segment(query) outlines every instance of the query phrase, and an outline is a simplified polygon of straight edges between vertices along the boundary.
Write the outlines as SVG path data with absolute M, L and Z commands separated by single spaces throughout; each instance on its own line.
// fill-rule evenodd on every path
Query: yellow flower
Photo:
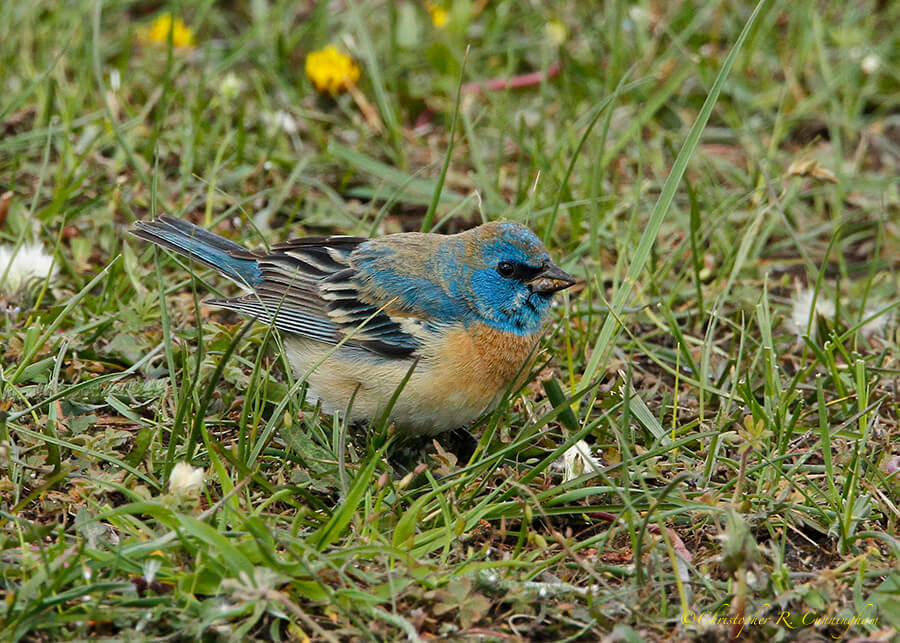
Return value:
M 550 41 L 556 46 L 560 46 L 567 40 L 567 30 L 566 26 L 563 22 L 556 20 L 551 20 L 545 24 L 545 32 Z
M 175 18 L 167 12 L 158 16 L 153 22 L 149 28 L 142 28 L 138 30 L 139 38 L 145 42 L 168 43 L 171 31 L 173 46 L 180 48 L 191 48 L 194 43 L 193 31 L 187 26 L 182 18 Z
M 351 57 L 338 51 L 334 46 L 330 45 L 321 50 L 310 52 L 306 58 L 305 69 L 307 75 L 318 91 L 335 94 L 346 90 L 357 82 L 360 76 L 360 70 Z
M 428 2 L 426 6 L 431 18 L 433 25 L 438 28 L 442 28 L 447 24 L 448 18 L 448 11 L 434 2 Z

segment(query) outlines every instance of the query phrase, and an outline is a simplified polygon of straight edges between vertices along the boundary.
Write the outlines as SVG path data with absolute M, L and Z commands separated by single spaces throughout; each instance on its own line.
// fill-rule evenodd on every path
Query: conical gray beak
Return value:
M 533 293 L 550 294 L 562 290 L 571 286 L 576 282 L 575 278 L 551 262 L 547 262 L 544 266 L 540 273 L 527 283 Z

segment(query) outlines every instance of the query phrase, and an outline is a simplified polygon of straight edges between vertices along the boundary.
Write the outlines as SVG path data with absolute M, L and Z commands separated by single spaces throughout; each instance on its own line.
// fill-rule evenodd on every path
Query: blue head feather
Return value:
M 473 318 L 496 329 L 521 335 L 529 335 L 539 331 L 550 310 L 552 295 L 533 292 L 523 277 L 504 277 L 498 271 L 498 267 L 503 261 L 530 268 L 535 272 L 550 261 L 549 253 L 541 241 L 526 227 L 513 223 L 500 223 L 481 226 L 488 234 L 478 234 L 471 240 L 467 259 L 466 290 Z
M 445 322 L 484 323 L 496 329 L 521 335 L 530 335 L 539 331 L 550 309 L 552 294 L 535 292 L 528 285 L 529 275 L 534 275 L 550 262 L 550 256 L 542 242 L 527 227 L 514 223 L 488 223 L 466 232 L 447 236 L 413 233 L 384 237 L 362 244 L 352 257 L 352 264 L 358 271 L 358 285 L 369 300 L 388 304 L 390 309 Z M 503 276 L 497 270 L 502 262 L 514 263 L 526 273 L 515 277 Z

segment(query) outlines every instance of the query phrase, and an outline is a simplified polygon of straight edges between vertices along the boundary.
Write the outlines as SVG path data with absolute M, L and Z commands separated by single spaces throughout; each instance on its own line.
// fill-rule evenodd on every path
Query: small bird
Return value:
M 137 222 L 131 233 L 215 269 L 249 292 L 244 296 L 207 302 L 274 326 L 282 333 L 288 357 L 298 377 L 307 379 L 309 401 L 321 403 L 324 412 L 345 414 L 352 421 L 380 418 L 406 375 L 410 375 L 388 416 L 399 430 L 411 435 L 432 435 L 462 427 L 497 406 L 507 388 L 524 383 L 554 294 L 576 283 L 574 278 L 553 263 L 545 246 L 526 226 L 511 222 L 490 222 L 459 234 L 399 233 L 373 239 L 345 236 L 301 238 L 274 245 L 270 250 L 253 251 L 183 220 L 162 215 L 149 222 Z

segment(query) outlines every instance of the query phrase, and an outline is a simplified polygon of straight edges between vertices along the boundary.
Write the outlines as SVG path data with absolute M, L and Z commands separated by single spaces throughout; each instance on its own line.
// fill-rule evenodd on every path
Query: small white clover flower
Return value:
M 561 467 L 563 470 L 563 481 L 564 483 L 574 479 L 584 474 L 599 471 L 601 467 L 601 463 L 591 454 L 589 445 L 584 440 L 580 440 L 565 451 L 561 459 Z
M 244 81 L 239 78 L 234 72 L 228 72 L 222 79 L 219 85 L 219 92 L 226 101 L 233 101 L 244 90 Z
M 863 58 L 860 64 L 862 70 L 865 74 L 870 75 L 876 72 L 881 66 L 881 59 L 876 53 L 870 53 Z
M 147 583 L 153 583 L 157 574 L 163 563 L 157 558 L 151 558 L 143 564 L 143 576 Z
M 274 112 L 267 112 L 262 115 L 263 122 L 271 132 L 281 131 L 290 135 L 297 132 L 298 128 L 296 121 L 289 113 L 283 110 L 279 110 Z
M 860 329 L 861 334 L 866 338 L 870 338 L 876 335 L 880 335 L 887 325 L 892 314 L 884 313 L 864 323 Z M 868 319 L 878 312 L 881 307 L 871 307 L 863 312 L 863 319 Z
M 169 484 L 169 492 L 173 494 L 184 495 L 188 495 L 197 493 L 202 489 L 204 480 L 204 469 L 200 468 L 194 468 L 190 464 L 183 462 L 179 462 L 173 468 L 170 475 Z
M 283 575 L 267 567 L 258 566 L 254 568 L 252 579 L 246 571 L 240 571 L 237 579 L 231 578 L 223 579 L 220 584 L 220 592 L 230 594 L 232 599 L 246 601 L 277 600 L 278 595 L 277 587 L 285 583 L 286 579 Z
M 53 279 L 58 272 L 52 255 L 45 253 L 42 243 L 26 243 L 19 247 L 6 245 L 0 246 L 0 294 L 11 296 L 19 293 L 31 284 L 42 281 L 48 278 Z
M 808 329 L 810 336 L 815 335 L 816 329 L 816 318 L 820 316 L 826 319 L 833 319 L 836 313 L 834 304 L 823 292 L 819 292 L 818 297 L 815 296 L 815 291 L 811 289 L 806 289 L 799 292 L 794 300 L 790 319 L 788 323 L 798 336 L 806 334 Z M 813 311 L 813 301 L 815 297 L 815 308 Z
M 641 24 L 645 23 L 649 20 L 650 16 L 648 11 L 640 7 L 636 6 L 632 6 L 628 12 L 629 18 L 636 24 Z

